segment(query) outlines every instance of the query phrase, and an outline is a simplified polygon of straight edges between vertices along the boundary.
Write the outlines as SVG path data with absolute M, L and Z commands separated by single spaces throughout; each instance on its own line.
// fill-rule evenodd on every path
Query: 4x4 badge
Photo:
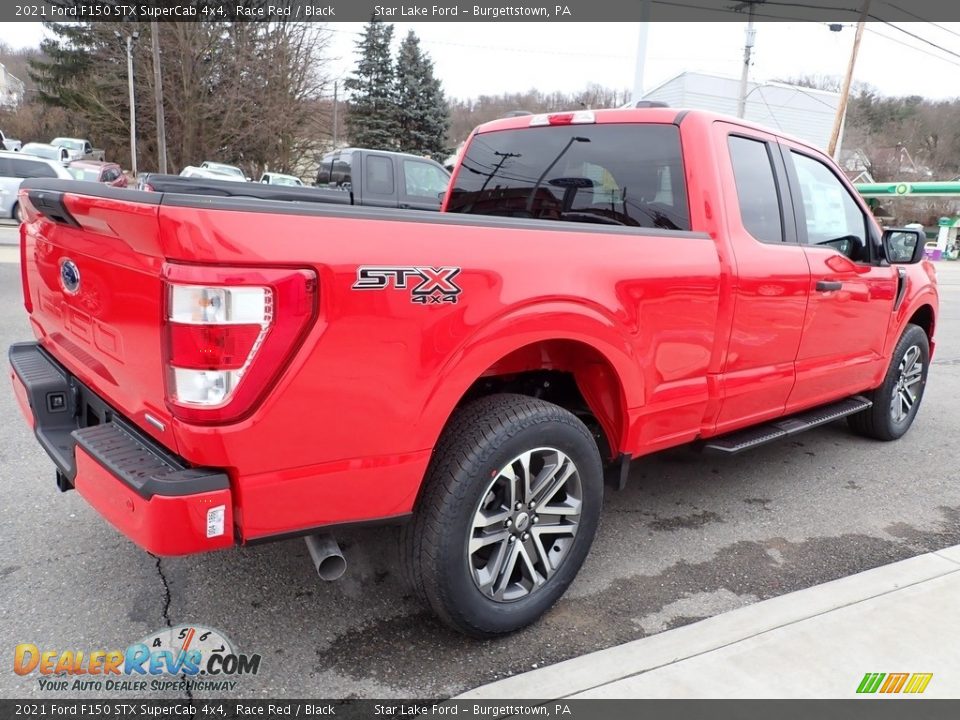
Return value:
M 426 304 L 456 303 L 462 290 L 454 280 L 462 269 L 457 267 L 394 266 L 360 266 L 357 270 L 357 278 L 352 288 L 356 290 L 382 290 L 392 286 L 396 289 L 410 289 L 412 302 Z

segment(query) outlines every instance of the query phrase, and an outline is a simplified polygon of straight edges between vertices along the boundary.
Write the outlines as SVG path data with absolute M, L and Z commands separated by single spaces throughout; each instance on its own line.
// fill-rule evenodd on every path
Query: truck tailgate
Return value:
M 161 350 L 161 317 L 163 309 L 162 267 L 164 260 L 158 225 L 158 196 L 119 190 L 107 192 L 96 183 L 76 183 L 77 194 L 43 189 L 37 183 L 24 185 L 28 218 L 20 230 L 24 263 L 24 298 L 35 335 L 45 349 L 110 405 L 168 448 L 176 448 L 168 411 L 165 407 Z M 30 204 L 44 214 L 30 213 Z

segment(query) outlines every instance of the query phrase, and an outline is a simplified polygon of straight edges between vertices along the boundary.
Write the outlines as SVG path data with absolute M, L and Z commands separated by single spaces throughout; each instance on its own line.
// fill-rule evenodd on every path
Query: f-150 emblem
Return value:
M 391 287 L 402 290 L 409 289 L 412 303 L 427 304 L 456 303 L 462 290 L 453 280 L 461 271 L 460 267 L 392 266 L 360 266 L 357 270 L 357 278 L 352 288 L 356 290 L 383 290 Z

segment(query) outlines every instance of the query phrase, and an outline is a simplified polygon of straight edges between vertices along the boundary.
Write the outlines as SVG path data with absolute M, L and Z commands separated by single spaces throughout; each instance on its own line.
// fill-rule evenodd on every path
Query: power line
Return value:
M 899 31 L 931 46 L 937 49 L 947 53 L 955 57 L 960 58 L 960 53 L 957 53 L 912 32 L 898 26 L 888 21 L 883 20 L 883 23 Z
M 616 59 L 630 59 L 631 55 L 624 54 L 571 52 L 564 50 L 541 50 L 528 48 L 482 45 L 424 38 L 420 37 L 421 45 L 441 45 L 502 52 L 510 52 L 524 54 L 560 56 L 567 57 L 594 57 Z M 328 28 L 329 31 L 357 36 L 362 36 L 362 32 L 332 28 Z
M 892 3 L 882 0 L 883 4 L 888 6 L 918 20 L 929 24 L 939 29 L 955 36 L 960 37 L 960 33 L 923 17 Z
M 960 63 L 936 54 L 925 49 L 906 43 L 899 39 L 885 34 L 871 28 L 867 26 L 866 30 L 868 32 L 907 48 L 941 61 L 955 66 L 960 67 Z

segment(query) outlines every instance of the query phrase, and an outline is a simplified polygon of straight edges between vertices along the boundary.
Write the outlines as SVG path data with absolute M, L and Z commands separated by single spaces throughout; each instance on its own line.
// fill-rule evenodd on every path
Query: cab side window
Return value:
M 811 157 L 792 151 L 790 155 L 792 159 L 802 200 L 802 212 L 804 219 L 801 223 L 801 229 L 805 224 L 807 244 L 831 247 L 852 260 L 860 262 L 870 262 L 866 218 L 860 207 L 842 183 L 826 165 Z
M 366 174 L 367 192 L 380 195 L 390 195 L 394 193 L 393 163 L 390 157 L 375 155 L 368 155 L 366 159 Z
M 439 194 L 446 190 L 449 178 L 442 170 L 428 163 L 414 160 L 403 160 L 403 167 L 406 195 L 410 197 L 420 197 L 438 201 Z
M 764 243 L 778 244 L 784 242 L 784 229 L 779 192 L 769 146 L 767 142 L 736 136 L 729 136 L 729 147 L 742 223 L 745 229 L 757 240 Z

